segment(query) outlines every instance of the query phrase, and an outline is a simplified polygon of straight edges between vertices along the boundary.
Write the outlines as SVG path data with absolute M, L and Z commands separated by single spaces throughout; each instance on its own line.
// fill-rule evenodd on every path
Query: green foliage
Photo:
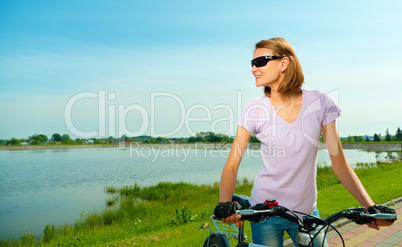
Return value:
M 113 194 L 119 191 L 118 190 L 118 189 L 114 187 L 105 187 L 104 190 L 104 192 L 108 193 Z
M 250 141 L 248 142 L 253 143 L 260 143 L 260 139 L 259 141 L 255 135 L 253 135 L 250 137 Z
M 60 134 L 56 133 L 54 133 L 51 138 L 52 141 L 61 142 L 62 140 L 62 136 Z
M 402 188 L 400 185 L 400 178 L 402 175 L 402 162 L 389 163 L 391 164 L 383 163 L 374 164 L 360 163 L 358 167 L 368 167 L 364 169 L 354 169 L 369 194 L 374 201 L 379 204 L 401 196 L 402 196 Z M 335 212 L 348 207 L 355 207 L 360 205 L 343 186 L 343 185 L 339 183 L 337 184 L 333 184 L 322 188 L 318 190 L 318 206 L 320 210 L 320 214 L 323 218 Z
M 102 212 L 102 223 L 105 225 L 110 225 L 118 219 L 118 211 L 115 209 L 107 209 Z
M 183 206 L 181 210 L 177 208 L 175 209 L 176 213 L 174 216 L 169 219 L 169 224 L 172 225 L 181 225 L 189 223 L 190 221 L 194 221 L 198 219 L 200 217 L 196 214 L 194 214 L 189 210 L 184 207 Z
M 28 137 L 28 140 L 31 142 L 36 140 L 37 142 L 42 143 L 46 143 L 44 142 L 48 141 L 48 137 L 46 135 L 42 134 L 38 135 L 39 134 L 35 134 L 32 136 Z
M 156 139 L 155 137 L 154 143 L 168 143 L 168 139 L 167 138 L 157 137 Z
M 390 136 L 389 131 L 387 128 L 386 132 L 385 141 L 391 141 L 391 134 Z
M 30 145 L 41 145 L 42 143 L 38 140 L 34 140 L 30 142 Z
M 117 203 L 119 199 L 118 196 L 115 196 L 115 197 L 107 199 L 106 198 L 106 203 L 107 207 L 110 207 L 116 205 L 116 203 Z
M 379 136 L 378 136 L 375 132 L 373 141 L 376 142 L 380 142 L 381 140 Z
M 43 232 L 43 236 L 42 238 L 45 243 L 49 243 L 54 237 L 56 232 L 56 227 L 53 225 L 46 225 Z
M 227 143 L 229 142 L 233 142 L 233 139 L 232 139 L 228 136 L 224 134 L 216 133 L 209 131 L 211 132 L 202 132 L 195 134 L 197 135 L 189 138 L 188 138 L 187 142 L 190 143 L 201 142 L 218 143 L 223 142 Z
M 26 233 L 21 234 L 20 238 L 16 239 L 11 238 L 5 239 L 0 239 L 0 246 L 36 246 L 37 244 L 37 242 L 34 234 L 28 232 L 24 232 Z
M 121 196 L 131 196 L 141 198 L 142 200 L 153 201 L 158 201 L 170 199 L 175 198 L 182 198 L 183 196 L 181 193 L 182 190 L 196 190 L 197 186 L 181 182 L 179 183 L 161 182 L 157 184 L 159 185 L 142 188 L 136 184 L 133 186 L 128 187 L 124 187 L 119 190 Z
M 16 139 L 17 138 L 12 138 L 11 140 L 6 143 L 6 145 L 21 145 L 21 144 L 20 140 Z
M 396 141 L 402 141 L 402 132 L 400 128 L 398 127 L 397 131 L 396 132 L 395 137 Z
M 196 138 L 192 136 L 193 137 L 189 137 L 187 141 L 189 143 L 195 143 L 196 142 Z
M 71 142 L 70 136 L 68 134 L 64 134 L 61 139 L 61 141 L 62 143 L 67 144 Z
M 346 138 L 342 138 L 342 141 L 351 143 L 358 142 L 363 142 L 364 138 L 363 136 L 349 136 Z

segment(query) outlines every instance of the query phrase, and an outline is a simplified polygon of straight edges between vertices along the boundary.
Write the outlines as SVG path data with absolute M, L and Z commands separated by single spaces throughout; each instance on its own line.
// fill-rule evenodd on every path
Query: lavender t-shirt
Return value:
M 316 205 L 317 192 L 316 183 L 318 147 L 323 126 L 330 123 L 340 116 L 340 110 L 328 95 L 318 90 L 306 90 L 302 89 L 302 107 L 298 117 L 293 123 L 288 123 L 278 116 L 271 104 L 269 98 L 265 96 L 253 99 L 246 105 L 238 122 L 239 125 L 246 129 L 251 133 L 256 133 L 256 137 L 261 141 L 261 154 L 263 163 L 263 167 L 255 179 L 250 199 L 251 206 L 263 202 L 267 198 L 276 198 L 279 204 L 294 210 L 309 213 L 313 211 Z

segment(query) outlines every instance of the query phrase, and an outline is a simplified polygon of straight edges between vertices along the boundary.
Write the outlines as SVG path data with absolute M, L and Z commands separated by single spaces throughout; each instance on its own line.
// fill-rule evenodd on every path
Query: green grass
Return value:
M 111 195 L 113 203 L 102 211 L 82 214 L 81 219 L 74 224 L 57 226 L 47 225 L 41 238 L 25 232 L 19 239 L 0 240 L 0 246 L 131 246 L 135 245 L 150 246 L 201 246 L 209 234 L 209 218 L 219 198 L 219 183 L 199 186 L 185 183 L 170 183 L 164 182 L 155 186 L 141 187 L 136 184 L 120 188 L 106 187 L 105 192 Z M 402 188 L 400 180 L 402 169 L 402 162 L 389 164 L 362 164 L 358 166 L 366 169 L 356 169 L 356 172 L 369 193 L 376 203 L 382 203 L 402 195 Z M 318 205 L 322 218 L 338 211 L 350 207 L 358 206 L 357 202 L 343 187 L 330 168 L 318 168 L 317 184 L 318 190 Z M 237 181 L 236 194 L 250 195 L 252 186 L 247 179 Z M 251 230 L 247 221 L 245 231 L 251 241 Z

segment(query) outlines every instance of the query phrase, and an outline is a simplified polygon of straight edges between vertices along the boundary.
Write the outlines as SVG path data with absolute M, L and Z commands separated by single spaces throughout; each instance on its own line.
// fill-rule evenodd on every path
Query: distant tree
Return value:
M 375 133 L 374 136 L 373 141 L 376 142 L 380 142 L 381 140 L 379 136 Z
M 385 141 L 391 141 L 391 134 L 390 136 L 389 131 L 387 128 L 386 133 Z
M 353 136 L 354 141 L 357 142 L 362 142 L 363 141 L 363 137 L 361 136 Z
M 196 138 L 196 142 L 204 142 L 208 140 L 206 138 L 207 134 L 208 133 L 203 132 L 199 132 L 201 133 L 197 133 L 195 137 Z
M 54 133 L 51 138 L 52 141 L 61 142 L 62 138 L 62 136 L 60 134 L 56 133 Z
M 158 138 L 155 138 L 154 142 L 157 143 L 159 143 L 166 142 L 165 138 L 160 137 L 156 137 Z
M 67 144 L 68 142 L 69 144 L 71 140 L 69 135 L 68 134 L 64 134 L 62 137 L 61 142 Z
M 194 136 L 193 137 L 189 137 L 187 140 L 188 143 L 203 142 L 209 142 L 213 143 L 222 142 L 233 142 L 233 138 L 232 140 L 228 135 L 219 133 L 215 133 L 210 131 L 211 132 L 202 132 L 198 133 Z
M 13 138 L 5 144 L 10 145 L 21 145 L 20 140 L 16 139 L 17 138 Z
M 48 137 L 46 135 L 42 134 L 38 135 L 39 134 L 35 134 L 33 135 L 29 137 L 28 136 L 28 140 L 30 143 L 35 140 L 41 143 L 46 143 L 44 142 L 48 141 Z
M 101 139 L 99 139 L 93 138 L 94 144 L 101 144 L 102 140 L 101 142 Z
M 195 143 L 196 142 L 196 138 L 194 137 L 189 137 L 187 141 L 189 143 Z
M 40 141 L 42 143 L 46 142 L 47 140 L 48 142 L 48 137 L 46 135 L 42 134 L 38 135 L 37 135 L 35 139 L 36 140 Z
M 366 140 L 364 141 L 369 142 L 371 141 L 369 139 L 368 136 L 366 136 Z
M 402 141 L 402 132 L 400 128 L 398 126 L 398 129 L 397 129 L 395 137 L 396 137 L 396 141 Z
M 32 140 L 30 143 L 30 145 L 39 145 L 42 143 L 38 140 Z
M 76 138 L 75 141 L 77 144 L 83 144 L 83 143 L 85 140 L 84 139 Z
M 209 142 L 215 142 L 215 133 L 214 133 L 210 131 L 211 132 L 207 132 L 205 136 L 206 141 Z

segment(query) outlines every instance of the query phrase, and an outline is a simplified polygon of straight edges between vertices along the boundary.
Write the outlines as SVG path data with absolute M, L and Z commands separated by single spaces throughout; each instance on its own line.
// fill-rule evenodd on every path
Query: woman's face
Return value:
M 281 73 L 281 59 L 275 59 L 273 60 L 269 60 L 265 66 L 259 67 L 253 66 L 251 70 L 252 73 L 255 77 L 255 82 L 257 87 L 266 86 L 270 87 L 271 89 L 278 87 L 280 83 L 283 78 L 283 73 Z M 254 51 L 253 59 L 263 56 L 274 56 L 272 50 L 264 48 L 259 48 Z

